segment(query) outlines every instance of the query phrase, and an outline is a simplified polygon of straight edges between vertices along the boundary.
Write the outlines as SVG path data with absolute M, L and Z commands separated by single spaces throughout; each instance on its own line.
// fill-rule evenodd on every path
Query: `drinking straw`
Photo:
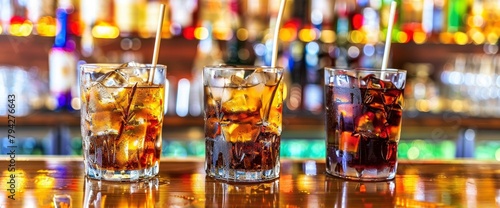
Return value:
M 271 67 L 276 67 L 277 58 L 278 50 L 278 39 L 281 21 L 283 14 L 286 0 L 281 0 L 279 9 L 278 14 L 275 25 L 273 39 L 273 47 L 272 56 Z
M 149 78 L 149 83 L 151 84 L 153 80 L 154 75 L 156 66 L 157 64 L 159 51 L 161 39 L 161 35 L 163 22 L 165 10 L 165 6 L 164 4 L 160 4 L 160 10 L 157 28 L 155 40 L 154 50 L 153 54 L 152 63 L 152 71 Z
M 387 31 L 385 46 L 382 65 L 382 70 L 386 70 L 387 68 L 387 64 L 390 52 L 391 40 L 393 24 L 394 24 L 395 11 L 396 9 L 397 3 L 396 1 L 392 1 L 391 4 L 389 16 L 389 21 Z
M 281 0 L 280 2 L 280 6 L 275 24 L 274 32 L 273 37 L 273 46 L 272 57 L 271 66 L 272 68 L 276 67 L 277 58 L 278 50 L 278 40 L 280 27 L 283 14 L 285 6 L 285 2 L 288 0 Z M 271 99 L 267 108 L 267 112 L 264 119 L 268 120 L 272 103 L 274 102 Z M 274 99 L 274 97 L 278 88 L 279 87 L 275 87 L 271 95 L 271 98 Z M 282 81 L 283 75 L 278 79 L 278 85 Z

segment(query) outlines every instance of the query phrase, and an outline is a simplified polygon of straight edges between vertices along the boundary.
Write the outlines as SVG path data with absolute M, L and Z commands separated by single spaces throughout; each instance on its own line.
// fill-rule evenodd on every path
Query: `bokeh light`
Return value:
M 422 44 L 426 42 L 427 40 L 427 34 L 423 32 L 415 32 L 413 35 L 413 39 L 416 44 Z
M 45 175 L 37 175 L 35 178 L 35 185 L 37 189 L 50 189 L 54 187 L 55 183 L 55 179 L 56 178 Z
M 468 43 L 469 39 L 466 33 L 460 32 L 456 32 L 454 35 L 454 40 L 456 44 L 460 45 L 464 45 Z
M 103 23 L 96 24 L 92 29 L 92 33 L 93 37 L 98 38 L 109 39 L 113 39 L 118 37 L 120 33 L 120 30 L 116 26 L 106 23 L 103 22 Z
M 319 30 L 315 28 L 304 28 L 299 31 L 299 39 L 304 42 L 310 42 L 316 40 L 319 36 Z
M 33 26 L 32 22 L 28 20 L 24 20 L 23 18 L 17 17 L 13 17 L 11 20 L 11 24 L 9 29 L 9 33 L 14 36 L 18 36 L 25 37 L 29 36 L 32 32 L 33 28 Z
M 195 38 L 194 33 L 195 28 L 193 27 L 186 27 L 182 32 L 184 38 L 188 40 L 193 40 Z
M 38 35 L 43 36 L 50 37 L 54 37 L 56 33 L 56 19 L 50 16 L 44 16 L 39 19 L 36 25 L 36 28 Z
M 439 38 L 440 42 L 444 44 L 452 44 L 453 42 L 453 35 L 452 33 L 444 32 L 442 33 L 440 33 Z
M 321 33 L 320 40 L 325 43 L 334 43 L 336 39 L 336 35 L 334 31 L 332 30 L 323 30 Z
M 246 41 L 248 39 L 249 35 L 248 30 L 244 28 L 241 28 L 237 30 L 236 35 L 237 39 L 241 41 Z
M 230 40 L 233 36 L 234 35 L 233 32 L 230 27 L 228 27 L 221 21 L 214 23 L 212 33 L 214 38 L 218 40 Z
M 486 38 L 482 32 L 476 31 L 478 32 L 474 32 L 471 36 L 472 40 L 473 40 L 474 44 L 478 45 L 483 44 L 486 40 Z
M 294 40 L 296 37 L 296 31 L 294 29 L 290 28 L 282 28 L 279 33 L 279 39 L 285 42 L 289 42 Z
M 499 38 L 497 34 L 493 32 L 489 32 L 491 33 L 488 33 L 486 38 L 488 43 L 492 44 L 496 44 Z
M 352 43 L 358 44 L 363 42 L 364 40 L 364 32 L 358 30 L 354 30 L 350 32 L 350 39 Z
M 402 43 L 407 43 L 409 42 L 409 38 L 407 33 L 403 31 L 401 31 L 396 34 L 396 38 L 397 42 Z
M 200 40 L 204 40 L 204 39 L 208 38 L 209 34 L 208 29 L 204 27 L 197 27 L 194 31 L 194 35 L 196 39 Z

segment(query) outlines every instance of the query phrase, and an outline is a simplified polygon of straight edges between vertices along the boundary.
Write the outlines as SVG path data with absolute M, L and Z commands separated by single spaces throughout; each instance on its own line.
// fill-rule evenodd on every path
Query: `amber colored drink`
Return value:
M 152 177 L 158 173 L 158 168 L 161 151 L 164 101 L 164 83 L 148 84 L 146 79 L 133 79 L 134 75 L 128 75 L 124 68 L 124 72 L 110 71 L 93 80 L 84 80 L 81 93 L 82 105 L 81 119 L 85 165 L 87 175 L 91 178 L 110 180 L 133 180 Z
M 206 80 L 204 87 L 206 158 L 205 164 L 207 175 L 219 179 L 245 182 L 270 180 L 278 177 L 280 164 L 279 160 L 282 116 L 282 84 L 280 84 L 281 74 L 273 71 L 258 70 L 247 72 L 252 74 L 246 77 L 236 77 L 237 70 L 221 69 L 215 69 L 216 73 L 220 72 L 226 74 L 228 83 L 225 87 Z M 215 79 L 226 79 L 221 76 L 213 74 Z M 241 69 L 240 73 L 244 73 L 245 69 Z M 209 73 L 206 68 L 205 75 Z

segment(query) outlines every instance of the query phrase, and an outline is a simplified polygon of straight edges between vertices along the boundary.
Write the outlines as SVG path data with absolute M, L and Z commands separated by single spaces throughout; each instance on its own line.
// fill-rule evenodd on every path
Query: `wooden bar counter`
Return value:
M 17 156 L 12 164 L 7 157 L 0 161 L 0 165 L 4 170 L 0 180 L 3 187 L 0 191 L 0 207 L 155 207 L 500 207 L 500 163 L 492 161 L 461 160 L 439 161 L 400 161 L 396 179 L 388 182 L 360 182 L 343 180 L 325 175 L 325 165 L 323 160 L 282 160 L 281 177 L 273 182 L 250 184 L 237 184 L 220 182 L 206 177 L 204 171 L 203 158 L 191 158 L 185 159 L 165 158 L 161 161 L 159 177 L 148 181 L 132 183 L 104 182 L 87 179 L 83 176 L 83 164 L 80 157 L 37 157 Z M 15 167 L 15 171 L 9 171 L 9 167 Z

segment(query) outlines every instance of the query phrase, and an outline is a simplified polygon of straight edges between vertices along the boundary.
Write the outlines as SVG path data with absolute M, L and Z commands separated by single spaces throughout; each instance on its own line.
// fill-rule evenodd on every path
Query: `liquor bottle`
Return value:
M 294 113 L 301 113 L 304 108 L 304 93 L 303 88 L 306 83 L 306 70 L 304 57 L 306 52 L 304 51 L 305 45 L 300 39 L 300 30 L 303 29 L 304 16 L 306 13 L 306 9 L 307 1 L 294 1 L 292 6 L 291 13 L 291 17 L 288 24 L 293 25 L 292 27 L 297 30 L 299 34 L 299 38 L 296 38 L 289 43 L 289 46 L 284 53 L 287 57 L 289 61 L 288 62 L 290 85 L 288 86 L 289 96 L 287 101 L 285 110 Z
M 215 65 L 223 63 L 223 59 L 220 52 L 218 42 L 214 38 L 212 34 L 212 24 L 208 21 L 203 21 L 202 26 L 208 30 L 208 37 L 199 41 L 196 54 L 193 65 L 192 74 L 192 82 L 189 101 L 189 112 L 191 116 L 200 116 L 203 111 L 203 79 L 202 75 L 204 66 Z
M 75 45 L 74 41 L 70 39 L 68 28 L 68 19 L 69 15 L 67 9 L 59 8 L 56 12 L 56 34 L 53 46 L 49 52 L 49 85 L 52 97 L 55 105 L 48 107 L 54 110 L 72 110 L 71 102 L 72 100 L 72 88 L 76 82 L 76 64 Z
M 197 21 L 197 16 L 199 12 L 199 4 L 200 4 L 199 0 L 170 0 L 169 3 L 171 11 L 171 21 L 177 25 L 182 28 L 187 28 L 194 25 Z
M 336 34 L 337 34 L 335 43 L 337 47 L 336 49 L 337 51 L 335 57 L 335 61 L 334 65 L 340 67 L 345 67 L 349 66 L 350 61 L 348 56 L 347 51 L 350 45 L 349 38 L 349 33 L 352 28 L 352 20 L 350 17 L 354 11 L 356 7 L 355 3 L 351 1 L 347 0 L 343 0 L 335 2 L 335 12 L 337 17 L 335 22 Z
M 9 0 L 0 0 L 0 24 L 1 22 L 0 29 L 0 34 L 5 34 L 9 33 L 7 32 L 9 28 L 10 24 L 10 20 L 13 14 L 13 3 Z
M 465 23 L 464 21 L 467 14 L 468 6 L 468 0 L 455 0 L 451 1 L 448 1 L 447 14 L 447 31 L 451 33 L 458 32 L 463 32 Z
M 250 51 L 247 47 L 248 41 L 248 31 L 245 27 L 245 15 L 242 10 L 241 5 L 237 0 L 232 0 L 228 2 L 227 8 L 229 12 L 227 12 L 229 21 L 230 25 L 231 23 L 232 36 L 226 43 L 225 63 L 232 65 L 251 65 L 255 62 L 251 57 Z
M 124 36 L 129 37 L 137 35 L 139 26 L 143 22 L 145 17 L 144 13 L 146 9 L 147 1 L 145 0 L 114 0 L 113 8 L 114 18 L 113 18 L 116 25 L 119 29 L 121 34 L 120 35 Z
M 94 41 L 94 36 L 92 33 L 92 29 L 99 27 L 106 27 L 110 28 L 113 22 L 112 18 L 113 6 L 113 2 L 110 0 L 86 0 L 84 1 L 80 1 L 80 23 L 82 26 L 81 38 L 80 42 L 81 48 L 81 52 L 82 56 L 86 57 L 90 57 L 93 53 L 95 44 Z M 106 32 L 108 36 L 113 36 L 113 32 Z M 100 33 L 98 36 L 102 36 Z

